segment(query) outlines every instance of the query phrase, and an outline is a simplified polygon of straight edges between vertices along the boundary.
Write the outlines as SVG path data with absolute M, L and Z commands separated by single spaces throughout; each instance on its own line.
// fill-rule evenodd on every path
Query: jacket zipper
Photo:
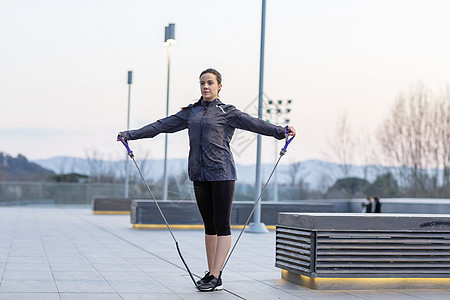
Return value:
M 205 110 L 201 119 L 200 124 L 200 163 L 201 181 L 205 181 L 204 171 L 204 167 L 203 148 L 203 121 L 208 110 L 207 106 L 204 106 Z

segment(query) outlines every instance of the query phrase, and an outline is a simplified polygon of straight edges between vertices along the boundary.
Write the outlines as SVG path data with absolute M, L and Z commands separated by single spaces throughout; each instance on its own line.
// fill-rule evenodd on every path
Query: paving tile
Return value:
M 241 280 L 258 280 L 256 281 L 272 280 L 280 276 L 279 272 L 275 271 L 268 271 L 264 272 L 247 272 L 241 273 L 242 277 L 247 278 Z
M 169 300 L 176 300 L 185 299 L 178 295 L 172 294 L 160 294 L 156 293 L 150 294 L 134 294 L 120 293 L 121 297 L 125 300 L 162 300 L 160 299 Z M 190 298 L 188 299 L 192 299 L 194 298 Z
M 186 300 L 208 300 L 212 299 L 217 300 L 234 300 L 243 299 L 236 296 L 225 291 L 224 291 L 202 292 L 198 291 L 197 292 L 189 294 L 184 294 L 182 293 L 176 294 Z
M 346 291 L 326 291 L 322 290 L 318 291 L 314 290 L 309 290 L 311 291 L 289 291 L 289 293 L 298 297 L 305 299 L 329 300 L 330 299 L 331 299 L 345 300 L 350 299 L 348 300 L 365 299 L 360 296 L 356 296 L 351 294 Z
M 365 290 L 363 291 L 346 291 L 348 294 L 359 297 L 363 299 L 374 300 L 382 299 L 382 298 L 391 300 L 416 300 L 421 299 L 420 297 L 416 296 L 409 295 L 402 292 L 393 291 L 385 290 Z M 428 299 L 432 299 L 434 300 L 434 298 L 425 298 Z
M 59 271 L 70 271 L 74 272 L 81 271 L 88 271 L 95 270 L 93 266 L 91 264 L 87 263 L 80 263 L 76 264 L 70 263 L 51 263 L 50 266 L 52 270 Z
M 153 278 L 147 274 L 143 272 L 138 271 L 138 272 L 115 271 L 112 272 L 110 271 L 103 271 L 105 272 L 101 272 L 101 276 L 103 276 L 105 280 L 110 281 L 108 280 L 114 281 L 123 280 L 121 281 L 139 282 L 153 280 Z
M 22 293 L 0 293 L 0 299 L 5 300 L 59 300 L 60 298 L 58 294 L 56 293 L 39 293 L 35 292 L 29 293 L 24 293 L 20 292 Z
M 162 260 L 158 261 L 160 262 L 150 263 L 145 263 L 136 265 L 137 269 L 138 268 L 143 272 L 148 272 L 153 273 L 157 272 L 172 273 L 184 273 L 188 274 L 186 270 L 186 269 L 182 263 L 178 264 L 173 264 L 169 262 Z M 192 271 L 192 268 L 189 269 Z
M 0 253 L 1 255 L 8 254 L 10 249 L 9 245 L 8 247 L 6 247 L 0 246 Z M 0 239 L 0 245 L 8 245 L 9 243 L 9 241 L 8 240 Z
M 29 280 L 40 281 L 47 280 L 54 281 L 53 276 L 49 268 L 44 270 L 35 271 L 12 270 L 8 270 L 4 272 L 3 276 L 3 280 Z
M 225 289 L 229 290 L 238 295 L 246 299 L 297 299 L 300 297 L 288 291 L 284 291 L 280 289 L 263 283 L 263 282 L 248 281 L 243 283 L 237 282 L 224 282 Z
M 130 264 L 122 263 L 93 263 L 92 265 L 100 272 L 125 271 L 140 271 L 137 267 Z
M 248 300 L 270 300 L 274 299 L 287 300 L 294 300 L 307 299 L 307 298 L 303 298 L 286 292 L 280 291 L 274 291 L 269 293 L 267 292 L 261 293 L 257 292 L 253 292 L 241 294 L 238 294 L 242 297 L 243 297 Z M 315 299 L 313 298 L 309 298 L 308 299 Z
M 107 281 L 114 289 L 120 293 L 141 293 L 139 294 L 145 293 L 149 294 L 150 293 L 155 293 L 162 294 L 167 293 L 169 294 L 173 292 L 168 289 L 161 284 L 155 281 L 137 282 L 125 282 L 121 280 L 119 281 Z
M 114 293 L 115 291 L 106 281 L 102 280 L 56 280 L 56 283 L 60 292 L 63 293 Z
M 187 273 L 179 273 L 181 272 L 173 273 L 164 273 L 162 272 L 158 274 L 160 275 L 154 275 L 150 274 L 154 279 L 164 285 L 179 285 L 184 288 L 189 287 L 194 285 L 193 281 Z M 196 277 L 194 276 L 195 281 L 199 279 L 200 279 L 200 277 Z
M 199 290 L 196 288 L 191 280 L 187 281 L 188 280 L 184 280 L 183 282 L 170 282 L 160 283 L 163 285 L 168 289 L 174 293 L 179 294 L 198 294 Z
M 81 281 L 86 281 L 97 280 L 102 281 L 103 277 L 97 271 L 93 270 L 89 271 L 75 271 L 77 272 L 71 271 L 53 271 L 53 275 L 56 281 L 57 280 L 62 281 L 66 280 Z
M 88 300 L 119 300 L 123 299 L 119 294 L 115 293 L 60 293 L 61 299 L 62 300 L 81 300 L 79 299 Z
M 150 254 L 142 250 L 135 251 L 126 249 L 127 250 L 122 250 L 114 249 L 114 252 L 118 254 L 118 255 L 122 255 L 127 258 L 127 260 L 131 261 L 133 260 L 137 260 L 149 258 L 149 259 L 155 259 L 155 257 L 148 257 L 149 255 Z
M 154 257 L 148 257 L 151 255 L 147 254 L 146 255 L 139 258 L 132 258 L 126 257 L 126 262 L 136 266 L 145 265 L 150 265 L 157 264 L 161 263 L 161 259 Z
M 48 257 L 48 259 L 49 263 L 53 265 L 54 264 L 90 264 L 85 258 L 81 257 L 74 256 L 73 258 L 69 257 L 58 257 L 52 256 L 54 257 Z
M 400 293 L 404 296 L 414 297 L 422 299 L 445 300 L 446 300 L 450 299 L 450 292 L 443 290 L 436 291 L 432 290 L 404 290 Z
M 33 263 L 37 264 L 40 263 L 44 264 L 47 263 L 48 265 L 47 257 L 45 256 L 26 257 L 17 256 L 9 256 L 7 262 L 16 263 Z
M 0 287 L 0 296 L 2 293 L 23 292 L 28 293 L 57 292 L 57 289 L 54 281 L 46 280 L 42 281 L 28 280 L 2 280 Z
M 19 262 L 14 262 L 8 261 L 5 266 L 5 270 L 8 271 L 15 271 L 13 270 L 20 271 L 45 271 L 50 270 L 50 266 L 49 266 L 48 262 L 33 262 L 29 263 Z
M 22 258 L 27 257 L 34 257 L 45 258 L 46 256 L 45 252 L 42 247 L 38 247 L 40 248 L 25 248 L 15 249 L 11 249 L 9 256 L 11 258 L 18 257 Z
M 223 282 L 227 283 L 234 282 L 245 282 L 252 281 L 255 279 L 249 278 L 250 277 L 244 275 L 244 273 L 231 271 L 226 269 L 222 275 L 222 278 Z M 197 274 L 200 275 L 204 275 L 202 274 Z

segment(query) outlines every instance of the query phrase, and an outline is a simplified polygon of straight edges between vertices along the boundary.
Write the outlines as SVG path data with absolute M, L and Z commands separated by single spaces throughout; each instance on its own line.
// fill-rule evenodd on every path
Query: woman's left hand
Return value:
M 289 130 L 288 134 L 289 136 L 293 136 L 293 138 L 296 134 L 296 131 L 294 127 L 292 126 L 288 126 L 288 132 Z

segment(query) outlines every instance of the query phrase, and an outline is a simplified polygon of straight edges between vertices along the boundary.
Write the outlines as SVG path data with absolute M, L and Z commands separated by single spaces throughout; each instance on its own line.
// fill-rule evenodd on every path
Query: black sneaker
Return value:
M 204 292 L 208 291 L 221 290 L 223 289 L 222 282 L 221 278 L 217 278 L 212 275 L 211 274 L 208 278 L 208 279 L 211 278 L 208 282 L 205 282 L 201 284 L 197 287 L 200 291 Z
M 197 283 L 197 285 L 201 285 L 202 283 L 207 282 L 211 279 L 213 278 L 207 278 L 210 276 L 210 272 L 209 271 L 205 271 L 205 273 L 204 277 L 199 280 L 195 283 Z

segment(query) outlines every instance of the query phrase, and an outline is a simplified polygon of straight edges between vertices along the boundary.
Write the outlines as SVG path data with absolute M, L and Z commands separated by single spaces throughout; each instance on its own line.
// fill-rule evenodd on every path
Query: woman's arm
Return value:
M 248 114 L 235 109 L 231 115 L 232 116 L 230 124 L 236 128 L 258 133 L 263 135 L 272 136 L 278 139 L 282 139 L 285 138 L 286 130 L 288 130 L 290 136 L 295 136 L 296 132 L 294 127 L 290 126 L 283 127 L 275 125 L 263 120 L 253 117 Z
M 141 128 L 136 130 L 123 131 L 118 134 L 126 140 L 133 140 L 145 138 L 152 138 L 161 133 L 171 133 L 179 131 L 188 128 L 188 121 L 187 123 L 188 116 L 188 110 L 183 110 L 175 114 L 156 121 Z

